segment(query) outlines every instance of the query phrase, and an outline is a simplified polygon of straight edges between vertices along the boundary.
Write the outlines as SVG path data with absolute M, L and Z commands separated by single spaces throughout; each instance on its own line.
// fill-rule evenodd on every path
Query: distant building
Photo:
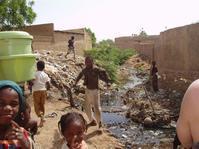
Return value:
M 48 23 L 50 24 L 45 24 L 33 25 L 25 27 L 23 30 L 27 32 L 33 36 L 33 50 L 48 50 L 63 51 L 67 51 L 67 47 L 68 41 L 71 36 L 74 36 L 75 38 L 75 47 L 77 54 L 82 55 L 84 50 L 87 50 L 92 48 L 92 42 L 90 34 L 87 32 L 86 32 L 85 28 L 76 29 L 66 30 L 54 30 L 54 24 L 52 23 Z

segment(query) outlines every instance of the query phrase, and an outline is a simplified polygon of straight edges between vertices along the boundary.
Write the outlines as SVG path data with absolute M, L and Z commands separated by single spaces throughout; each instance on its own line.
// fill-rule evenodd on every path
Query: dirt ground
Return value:
M 38 133 L 35 137 L 35 143 L 36 149 L 59 149 L 59 142 L 63 139 L 59 132 L 58 127 L 58 122 L 61 116 L 62 115 L 68 112 L 74 111 L 81 112 L 87 120 L 85 113 L 76 109 L 72 109 L 69 105 L 68 101 L 64 99 L 60 100 L 60 94 L 62 91 L 54 86 L 48 93 L 48 100 L 46 101 L 45 108 L 46 121 L 43 128 L 39 128 Z M 112 136 L 104 126 L 100 131 L 97 127 L 92 127 L 87 130 L 86 136 L 86 141 L 89 148 L 94 149 L 122 149 L 126 147 L 118 141 L 119 140 Z M 57 69 L 59 73 L 63 76 L 59 81 L 55 78 L 57 84 L 61 84 L 66 81 L 66 84 L 72 80 L 72 76 L 75 76 L 74 71 L 78 72 L 80 68 L 79 69 L 79 64 L 81 64 L 81 58 L 78 64 L 73 64 L 74 63 L 70 64 L 67 60 L 67 62 L 57 61 L 61 58 L 55 60 L 54 56 L 64 56 L 60 54 L 55 55 L 51 54 L 44 57 L 51 57 L 45 61 L 53 61 L 49 64 L 54 67 L 49 67 L 48 73 L 50 73 Z M 129 77 L 128 70 L 127 68 L 132 67 L 137 69 L 139 73 L 137 74 L 143 78 L 143 74 L 149 73 L 150 69 L 150 64 L 142 60 L 139 56 L 133 56 L 124 64 L 125 66 L 120 68 L 120 78 L 124 78 L 124 80 Z M 159 148 L 166 149 L 172 148 L 171 142 L 165 141 L 164 143 L 157 147 L 153 145 L 133 145 L 132 148 L 148 149 L 149 148 Z M 155 97 L 152 102 L 156 105 L 156 103 L 163 103 L 168 104 L 163 107 L 169 108 L 171 104 L 170 100 L 165 100 L 165 102 L 161 99 L 156 100 Z M 31 114 L 34 119 L 38 119 L 35 114 L 32 101 L 32 95 L 28 95 L 28 101 L 32 108 Z M 71 70 L 71 72 L 66 72 L 73 75 L 65 77 L 65 70 Z M 55 70 L 55 68 L 53 64 L 56 63 L 63 67 L 58 67 L 57 66 Z M 145 99 L 146 97 L 142 100 L 146 101 L 143 103 L 148 103 L 148 100 Z M 57 114 L 53 116 L 50 116 L 53 112 Z M 164 110 L 155 106 L 156 110 L 160 109 Z M 64 68 L 71 68 L 69 69 L 63 69 Z M 66 63 L 66 66 L 62 65 Z M 63 68 L 59 70 L 58 68 Z M 130 101 L 134 98 L 130 99 Z M 159 96 L 156 97 L 159 98 Z
M 59 143 L 59 142 L 62 138 L 59 132 L 57 124 L 62 114 L 73 111 L 81 112 L 86 119 L 86 115 L 80 111 L 79 111 L 75 109 L 71 109 L 68 102 L 59 101 L 58 99 L 53 99 L 51 98 L 46 101 L 45 106 L 46 114 L 46 121 L 43 128 L 39 128 L 38 133 L 35 137 L 35 143 L 36 149 L 58 149 Z M 118 149 L 123 148 L 123 145 L 119 143 L 119 141 L 115 138 L 104 128 L 100 129 L 100 130 L 96 127 L 90 127 L 87 132 L 86 135 L 86 141 L 88 145 L 89 148 L 94 149 L 113 149 L 117 148 Z M 29 96 L 28 101 L 30 104 L 32 108 L 31 114 L 34 119 L 38 119 L 35 114 L 32 101 L 32 96 L 33 95 Z M 54 112 L 58 115 L 53 117 L 47 116 L 50 114 Z

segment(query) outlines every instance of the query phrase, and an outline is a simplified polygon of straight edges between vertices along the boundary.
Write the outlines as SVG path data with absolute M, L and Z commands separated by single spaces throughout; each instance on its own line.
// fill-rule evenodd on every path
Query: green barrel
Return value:
M 17 82 L 22 82 L 30 80 L 34 78 L 35 70 L 36 55 L 32 53 L 32 50 L 31 45 L 33 37 L 26 32 L 18 31 L 2 31 L 4 32 L 0 32 L 0 80 L 11 80 Z

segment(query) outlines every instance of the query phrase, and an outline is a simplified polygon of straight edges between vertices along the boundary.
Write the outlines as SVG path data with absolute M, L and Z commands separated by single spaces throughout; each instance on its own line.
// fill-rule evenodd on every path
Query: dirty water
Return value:
M 126 118 L 125 115 L 125 111 L 129 108 L 125 105 L 123 105 L 123 101 L 122 101 L 121 97 L 125 92 L 134 87 L 137 85 L 142 84 L 145 79 L 143 78 L 138 78 L 136 75 L 136 71 L 131 69 L 131 73 L 129 74 L 132 74 L 129 78 L 126 84 L 125 84 L 118 90 L 112 92 L 108 92 L 102 95 L 102 99 L 101 103 L 102 107 L 102 117 L 104 124 L 109 130 L 112 134 L 114 136 L 120 140 L 125 146 L 125 148 L 132 148 L 133 145 L 141 145 L 145 144 L 149 145 L 149 144 L 158 146 L 160 143 L 164 143 L 164 141 L 171 141 L 175 134 L 174 135 L 174 130 L 168 129 L 163 130 L 159 129 L 146 129 L 141 125 L 135 123 L 131 120 Z

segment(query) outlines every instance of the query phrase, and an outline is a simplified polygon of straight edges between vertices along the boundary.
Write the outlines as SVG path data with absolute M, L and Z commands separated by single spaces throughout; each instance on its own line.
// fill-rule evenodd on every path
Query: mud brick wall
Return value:
M 34 50 L 47 49 L 51 46 L 54 41 L 54 24 L 52 23 L 47 24 L 35 25 L 25 27 L 23 30 L 27 32 L 33 36 L 33 40 L 32 45 Z
M 115 43 L 118 48 L 123 49 L 135 49 L 139 54 L 144 56 L 151 60 L 155 59 L 154 58 L 154 46 L 155 48 L 154 43 L 155 45 L 156 40 L 158 40 L 158 35 L 151 35 L 153 36 L 141 37 L 137 36 L 137 37 L 130 36 L 126 37 L 123 37 L 115 38 Z
M 161 32 L 159 36 L 149 36 L 149 38 L 129 37 L 120 37 L 115 39 L 116 45 L 120 48 L 124 49 L 127 48 L 136 49 L 139 53 L 144 55 L 151 59 L 156 61 L 161 78 L 159 80 L 160 87 L 178 91 L 185 92 L 188 87 L 194 80 L 199 79 L 199 23 L 184 26 L 171 29 Z
M 198 79 L 199 77 L 199 27 L 199 23 L 195 24 L 194 24 L 176 28 L 165 31 L 160 33 L 160 37 L 155 48 L 155 57 L 159 71 L 160 76 L 161 74 L 160 84 L 162 87 L 180 90 L 184 90 L 185 91 L 192 81 Z
M 82 55 L 84 54 L 84 50 L 91 49 L 92 47 L 92 43 L 90 34 L 86 32 L 84 28 L 78 29 L 66 30 L 58 31 L 54 31 L 54 27 L 53 23 L 49 23 L 51 24 L 45 24 L 28 26 L 23 30 L 29 33 L 34 37 L 33 42 L 33 49 L 36 50 L 54 50 L 58 51 L 67 52 L 68 46 L 67 48 L 68 42 L 68 41 L 73 35 L 75 38 L 75 48 L 76 52 L 78 55 Z

